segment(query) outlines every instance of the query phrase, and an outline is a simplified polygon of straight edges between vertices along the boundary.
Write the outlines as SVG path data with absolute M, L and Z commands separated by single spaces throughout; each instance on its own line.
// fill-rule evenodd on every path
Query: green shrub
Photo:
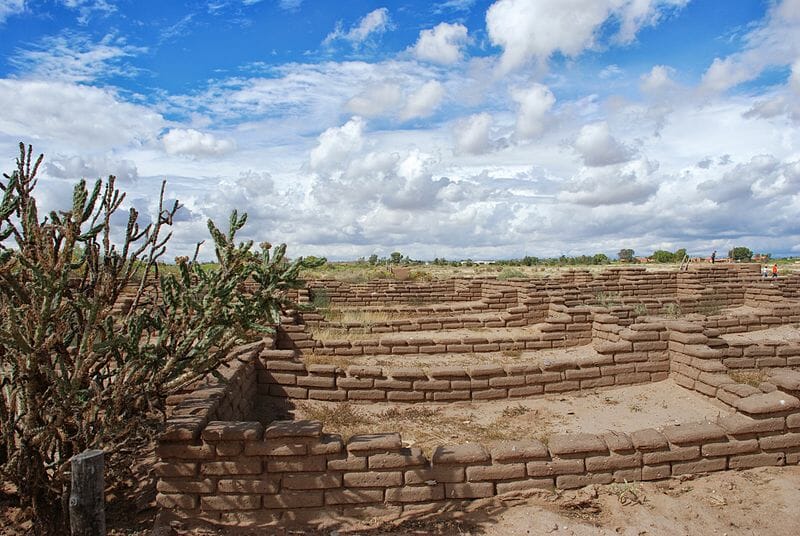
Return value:
M 506 280 L 514 278 L 525 278 L 527 277 L 525 273 L 519 270 L 511 268 L 504 268 L 498 273 L 497 278 L 499 280 Z

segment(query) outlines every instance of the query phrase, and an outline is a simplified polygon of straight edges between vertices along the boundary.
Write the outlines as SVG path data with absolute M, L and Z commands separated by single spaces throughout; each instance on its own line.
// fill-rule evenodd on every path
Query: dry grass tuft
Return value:
M 768 374 L 763 370 L 753 370 L 749 371 L 733 371 L 729 372 L 729 377 L 738 383 L 758 387 L 762 382 L 766 381 Z

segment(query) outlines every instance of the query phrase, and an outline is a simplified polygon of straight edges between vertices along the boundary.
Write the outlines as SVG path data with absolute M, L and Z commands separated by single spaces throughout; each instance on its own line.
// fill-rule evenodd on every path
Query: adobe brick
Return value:
M 655 465 L 645 465 L 642 467 L 641 478 L 644 481 L 657 480 L 669 478 L 671 475 L 671 467 L 669 463 L 665 464 Z
M 589 454 L 600 454 L 608 452 L 604 441 L 598 436 L 593 434 L 579 433 L 574 434 L 558 434 L 550 437 L 548 445 L 551 453 L 555 456 L 562 458 L 570 458 L 578 456 L 584 457 Z
M 490 482 L 471 482 L 467 483 L 445 483 L 445 494 L 447 499 L 473 499 L 490 497 L 495 494 L 494 483 Z
M 597 378 L 601 376 L 599 367 L 588 367 L 575 370 L 576 369 L 565 370 L 566 380 Z
M 438 485 L 410 486 L 406 486 L 394 488 L 390 488 L 386 490 L 385 501 L 391 503 L 397 502 L 402 503 L 410 503 L 432 501 L 439 501 L 444 499 L 445 492 L 443 483 Z
M 375 389 L 411 390 L 412 386 L 412 381 L 404 381 L 393 379 L 378 379 L 374 381 L 374 385 Z
M 363 434 L 353 435 L 349 440 L 347 444 L 347 450 L 352 453 L 367 453 L 371 451 L 381 451 L 398 450 L 403 447 L 399 433 L 379 433 L 377 434 Z
M 466 400 L 470 400 L 471 394 L 469 390 L 456 390 L 458 391 L 437 392 L 433 392 L 433 401 L 451 401 Z
M 420 449 L 416 448 L 404 448 L 397 452 L 373 454 L 368 459 L 368 467 L 371 469 L 395 469 L 423 465 L 427 464 L 427 460 Z
M 635 450 L 633 443 L 629 435 L 625 433 L 613 431 L 609 431 L 601 434 L 599 434 L 602 440 L 603 440 L 610 451 L 617 454 L 632 454 Z
M 730 469 L 741 469 L 768 466 L 781 466 L 785 464 L 785 454 L 782 452 L 765 453 L 734 456 L 730 457 L 728 465 Z
M 407 470 L 404 474 L 404 480 L 406 485 L 430 483 L 465 482 L 465 468 L 462 466 L 436 466 Z
M 587 457 L 585 461 L 586 470 L 590 472 L 609 472 L 618 469 L 624 469 L 634 467 L 640 467 L 642 464 L 642 457 L 641 453 L 634 453 L 636 454 Z
M 283 476 L 281 482 L 284 489 L 299 490 L 313 490 L 334 488 L 338 488 L 342 486 L 342 477 L 340 474 L 320 473 L 291 473 Z M 275 492 L 263 492 L 261 493 L 276 493 Z
M 159 507 L 169 509 L 193 510 L 197 508 L 199 500 L 198 496 L 189 494 L 170 494 L 158 493 L 156 496 L 156 503 Z
M 617 374 L 615 377 L 615 384 L 620 385 L 629 384 L 646 383 L 650 381 L 650 374 L 646 372 L 633 372 L 635 373 Z
M 245 445 L 245 456 L 297 456 L 307 454 L 307 445 L 291 438 L 284 438 L 282 439 L 273 439 L 260 442 L 247 442 Z
M 313 400 L 334 401 L 343 401 L 347 399 L 347 391 L 343 390 L 323 390 L 309 389 L 308 394 L 308 398 Z
M 341 389 L 371 389 L 374 384 L 374 379 L 370 378 L 339 377 L 336 380 L 336 385 Z
M 445 391 L 450 390 L 450 382 L 447 380 L 416 380 L 413 384 L 413 389 L 416 391 Z
M 499 365 L 481 365 L 477 366 L 471 367 L 467 370 L 471 378 L 484 378 L 502 376 L 506 375 L 505 369 Z
M 558 382 L 562 380 L 561 373 L 557 372 L 544 372 L 536 374 L 529 374 L 525 376 L 527 385 L 532 385 L 549 383 Z
M 287 437 L 298 437 L 315 438 L 320 437 L 322 430 L 322 424 L 318 421 L 305 420 L 291 421 L 286 420 L 284 421 L 275 421 L 266 428 L 264 435 L 264 439 L 269 439 Z
M 536 489 L 542 489 L 551 490 L 555 488 L 555 482 L 554 478 L 527 478 L 529 479 L 504 482 L 497 482 L 496 485 L 497 494 L 499 494 Z
M 647 465 L 656 465 L 671 462 L 685 461 L 694 460 L 700 457 L 700 446 L 689 446 L 687 447 L 674 447 L 669 450 L 662 451 L 648 452 L 643 452 L 643 463 Z
M 621 469 L 613 471 L 612 476 L 614 482 L 619 483 L 631 482 L 638 481 L 642 481 L 642 470 L 640 466 L 635 468 Z
M 358 471 L 367 469 L 367 457 L 363 456 L 351 456 L 347 457 L 339 457 L 327 460 L 327 469 L 330 471 Z
M 251 494 L 264 494 L 277 493 L 279 488 L 279 479 L 261 475 L 261 477 L 242 479 L 222 479 L 217 482 L 217 492 L 222 493 Z
M 200 504 L 201 509 L 209 511 L 232 510 L 253 510 L 261 508 L 261 495 L 213 495 L 201 497 Z
M 334 388 L 336 385 L 336 379 L 332 376 L 301 376 L 297 378 L 297 385 L 303 387 L 326 388 Z
M 482 466 L 471 466 L 466 468 L 466 477 L 468 482 L 481 481 L 508 480 L 526 477 L 526 468 L 524 463 L 511 463 L 509 464 L 497 464 Z
M 672 475 L 676 476 L 684 474 L 688 474 L 710 472 L 726 470 L 727 464 L 727 459 L 724 457 L 720 458 L 702 459 L 701 460 L 685 462 L 675 463 L 672 464 Z
M 516 397 L 527 397 L 544 393 L 544 385 L 527 385 L 523 387 L 513 387 L 508 389 L 508 396 L 513 398 Z
M 767 450 L 790 449 L 796 447 L 800 447 L 800 433 L 787 433 L 779 435 L 762 437 L 759 438 L 758 443 L 763 450 Z
M 470 464 L 490 461 L 490 457 L 482 445 L 473 443 L 466 443 L 468 444 L 440 446 L 435 449 L 432 456 L 432 464 L 437 465 Z
M 576 391 L 580 389 L 580 381 L 562 381 L 560 382 L 544 384 L 545 392 L 557 392 Z
M 660 432 L 652 428 L 650 429 L 644 429 L 635 431 L 630 434 L 631 440 L 636 449 L 642 451 L 651 451 L 664 449 L 668 448 L 669 443 L 666 437 Z
M 323 491 L 309 490 L 295 491 L 291 490 L 282 490 L 279 494 L 271 495 L 264 495 L 263 502 L 265 508 L 283 508 L 321 507 L 324 504 L 323 499 Z
M 518 387 L 526 384 L 525 377 L 521 376 L 506 376 L 504 377 L 493 377 L 489 379 L 489 383 L 490 387 L 495 388 L 499 388 Z
M 529 477 L 543 477 L 568 474 L 580 474 L 584 472 L 585 468 L 583 458 L 578 459 L 557 459 L 550 461 L 533 461 L 526 464 L 527 473 Z
M 425 392 L 399 391 L 388 391 L 387 394 L 387 398 L 389 401 L 408 402 L 417 402 L 425 400 Z
M 245 458 L 241 458 L 237 460 L 227 461 L 202 462 L 199 472 L 203 475 L 228 475 L 251 474 L 260 474 L 262 471 L 262 464 L 260 459 Z
M 213 493 L 216 489 L 216 485 L 214 481 L 210 479 L 204 479 L 200 480 L 194 479 L 181 479 L 169 478 L 167 479 L 160 479 L 157 483 L 156 488 L 158 492 L 167 493 L 189 494 L 208 493 Z
M 574 489 L 593 484 L 609 484 L 614 481 L 611 473 L 602 473 L 600 474 L 574 475 L 561 475 L 556 477 L 556 487 L 560 489 Z
M 327 463 L 324 456 L 305 456 L 301 457 L 285 457 L 267 460 L 267 472 L 318 472 L 323 471 L 327 468 Z
M 349 400 L 357 400 L 380 401 L 385 400 L 386 396 L 386 392 L 382 390 L 374 389 L 368 390 L 348 390 L 347 395 Z
M 504 463 L 518 461 L 528 461 L 542 459 L 547 459 L 549 456 L 547 447 L 542 442 L 535 440 L 518 440 L 516 441 L 505 441 L 493 445 L 490 451 L 491 458 L 496 462 Z
M 330 505 L 357 504 L 380 503 L 384 502 L 384 491 L 376 489 L 333 489 L 329 490 L 325 490 L 324 495 L 325 504 Z
M 750 440 L 736 441 L 737 440 L 717 443 L 709 443 L 701 446 L 701 452 L 703 456 L 726 456 L 736 454 L 752 453 L 759 450 L 759 442 L 755 439 Z
M 160 462 L 155 464 L 153 468 L 155 475 L 162 477 L 181 477 L 196 476 L 198 469 L 198 464 L 194 462 Z
M 156 447 L 156 455 L 162 459 L 170 459 L 175 458 L 187 460 L 206 460 L 215 458 L 215 451 L 212 445 L 205 443 L 197 445 L 193 445 L 182 443 L 166 443 L 160 442 Z
M 665 426 L 661 431 L 671 443 L 678 445 L 690 445 L 706 443 L 710 441 L 716 441 L 726 438 L 726 431 L 720 426 L 713 423 L 689 423 L 685 424 Z
M 507 390 L 503 389 L 488 389 L 484 390 L 476 390 L 472 391 L 472 399 L 477 400 L 485 400 L 506 398 L 508 394 Z

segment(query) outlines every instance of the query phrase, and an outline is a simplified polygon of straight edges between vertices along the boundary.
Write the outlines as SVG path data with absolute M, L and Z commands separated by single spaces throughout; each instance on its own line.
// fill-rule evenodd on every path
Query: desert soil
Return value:
M 342 434 L 345 438 L 360 433 L 400 432 L 405 445 L 421 448 L 428 456 L 437 445 L 473 442 L 488 443 L 501 440 L 533 438 L 545 441 L 554 434 L 583 432 L 600 433 L 611 431 L 630 432 L 645 428 L 701 421 L 712 421 L 730 414 L 731 410 L 707 398 L 682 388 L 669 379 L 657 383 L 602 390 L 579 395 L 569 394 L 511 401 L 440 403 L 404 405 L 380 403 L 349 404 L 303 401 L 275 415 L 275 408 L 262 408 L 261 420 L 269 420 L 269 416 L 318 419 L 323 422 L 325 432 Z
M 419 367 L 426 369 L 433 367 L 450 366 L 460 366 L 469 367 L 487 364 L 526 364 L 535 365 L 541 363 L 545 360 L 551 360 L 569 357 L 579 359 L 583 358 L 588 359 L 598 354 L 591 345 L 583 345 L 563 348 L 536 350 L 513 350 L 498 352 L 419 354 L 388 355 L 334 356 L 311 354 L 304 355 L 302 359 L 307 363 L 324 363 L 335 364 L 344 368 L 348 365 L 373 365 L 391 368 L 404 367 Z

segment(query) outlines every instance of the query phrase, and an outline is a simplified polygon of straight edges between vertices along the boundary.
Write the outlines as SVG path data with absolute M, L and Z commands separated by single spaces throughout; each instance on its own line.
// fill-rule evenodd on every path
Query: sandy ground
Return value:
M 581 395 L 570 394 L 512 401 L 463 402 L 444 404 L 421 404 L 405 405 L 381 403 L 364 404 L 331 403 L 303 400 L 277 417 L 309 418 L 323 421 L 325 432 L 341 434 L 346 437 L 360 433 L 400 432 L 406 446 L 415 446 L 430 454 L 437 445 L 472 442 L 489 443 L 496 440 L 534 438 L 545 441 L 554 434 L 583 432 L 600 433 L 611 431 L 630 432 L 644 428 L 717 419 L 731 413 L 730 409 L 707 398 L 682 388 L 669 379 L 658 383 L 603 390 Z M 265 415 L 275 415 L 273 408 L 263 408 L 262 421 Z
M 796 325 L 783 325 L 778 327 L 754 331 L 721 335 L 722 338 L 731 343 L 744 342 L 777 341 L 800 342 L 800 328 Z

